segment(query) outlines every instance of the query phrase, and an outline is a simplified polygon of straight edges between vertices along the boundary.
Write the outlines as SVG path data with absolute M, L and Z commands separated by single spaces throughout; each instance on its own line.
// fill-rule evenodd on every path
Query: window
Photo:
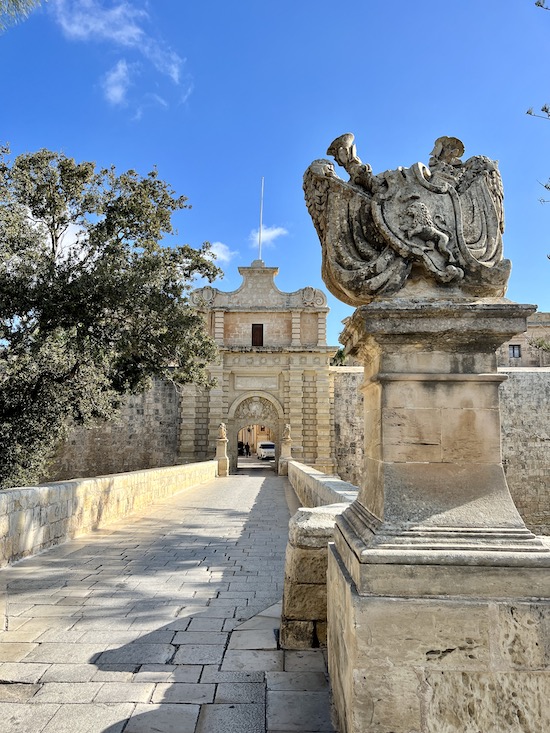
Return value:
M 519 345 L 509 345 L 509 357 L 512 358 L 520 358 L 521 356 L 521 346 Z
M 252 324 L 252 346 L 264 346 L 263 335 L 263 324 Z

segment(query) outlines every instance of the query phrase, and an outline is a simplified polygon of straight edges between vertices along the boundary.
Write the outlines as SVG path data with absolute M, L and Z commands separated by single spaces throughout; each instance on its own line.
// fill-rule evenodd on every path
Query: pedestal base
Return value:
M 440 577 L 431 597 L 414 596 L 414 576 L 417 569 L 403 565 L 376 565 L 377 570 L 383 573 L 387 594 L 359 595 L 335 547 L 330 545 L 328 568 L 328 632 L 329 666 L 338 730 L 343 733 L 540 733 L 550 729 L 550 594 L 545 586 L 534 587 L 526 597 L 516 589 L 525 588 L 523 568 L 440 566 L 431 568 L 432 578 Z M 508 600 L 499 591 L 493 596 L 495 577 L 499 570 L 509 589 Z M 473 573 L 475 593 L 462 594 L 460 589 L 467 589 Z M 399 592 L 392 596 L 391 587 Z M 409 597 L 401 597 L 405 589 Z M 545 596 L 534 598 L 537 592 Z

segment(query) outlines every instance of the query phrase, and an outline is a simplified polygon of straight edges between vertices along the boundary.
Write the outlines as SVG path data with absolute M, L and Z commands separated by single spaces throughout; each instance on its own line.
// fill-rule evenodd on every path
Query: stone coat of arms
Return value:
M 502 236 L 504 225 L 502 184 L 497 163 L 483 156 L 474 156 L 462 163 L 464 147 L 458 138 L 442 137 L 436 141 L 428 166 L 419 163 L 374 175 L 370 166 L 357 157 L 353 134 L 347 133 L 334 140 L 327 152 L 349 173 L 348 182 L 339 179 L 330 160 L 315 160 L 307 170 L 303 179 L 306 202 L 319 236 L 323 252 L 323 278 L 328 288 L 336 297 L 353 306 L 367 303 L 377 297 L 403 290 L 402 296 L 414 297 L 421 287 L 424 298 L 434 286 L 439 292 L 444 286 L 448 298 L 500 297 L 504 294 L 510 270 L 510 262 L 502 257 Z

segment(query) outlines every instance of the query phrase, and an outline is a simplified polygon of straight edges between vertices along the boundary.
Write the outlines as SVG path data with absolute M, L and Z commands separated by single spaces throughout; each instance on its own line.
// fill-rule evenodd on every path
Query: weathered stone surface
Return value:
M 295 547 L 289 544 L 287 547 L 285 566 L 285 573 L 288 579 L 294 582 L 326 584 L 327 554 L 327 550 L 328 538 L 327 542 L 323 548 L 309 548 Z M 333 529 L 331 527 L 331 535 L 330 539 L 332 539 Z
M 315 626 L 313 621 L 300 621 L 287 619 L 283 617 L 281 621 L 280 644 L 283 649 L 309 649 L 314 646 L 315 638 Z
M 550 709 L 547 703 L 550 693 L 550 673 L 476 673 L 456 671 L 452 672 L 426 672 L 425 681 L 430 694 L 427 699 L 425 731 L 441 733 L 454 733 L 458 731 L 473 733 L 480 731 L 512 731 L 516 733 L 539 733 L 550 728 Z
M 332 539 L 335 519 L 348 505 L 348 503 L 343 503 L 311 508 L 300 508 L 289 522 L 289 541 L 294 547 L 311 548 L 325 548 L 328 541 Z
M 547 603 L 518 603 L 501 604 L 497 606 L 494 620 L 496 643 L 502 667 L 527 670 L 536 669 L 550 671 L 550 615 Z
M 326 618 L 327 591 L 326 585 L 294 583 L 285 587 L 285 591 L 283 599 L 283 617 L 296 620 L 322 620 Z
M 309 508 L 348 503 L 354 500 L 357 495 L 357 487 L 335 476 L 327 475 L 312 467 L 296 461 L 288 461 L 288 475 L 294 489 L 303 506 Z
M 377 733 L 441 733 L 511 730 L 520 733 L 538 733 L 548 726 L 547 699 L 550 681 L 550 601 L 530 602 L 492 599 L 491 575 L 500 568 L 464 568 L 463 581 L 449 579 L 446 593 L 441 586 L 433 590 L 441 597 L 421 599 L 409 597 L 358 596 L 342 563 L 332 550 L 329 554 L 328 580 L 330 589 L 328 615 L 329 668 L 334 697 L 342 731 L 356 733 L 367 730 Z M 468 569 L 488 576 L 487 584 L 476 584 L 476 599 L 469 600 L 457 596 L 468 581 Z M 408 583 L 407 576 L 399 573 L 402 567 L 388 565 L 384 570 L 389 588 Z M 510 595 L 525 572 L 522 568 L 507 568 L 505 583 Z M 439 565 L 438 572 L 444 576 L 446 571 Z
M 550 482 L 550 461 L 548 447 L 550 436 L 550 411 L 540 411 L 539 405 L 550 403 L 550 378 L 549 369 L 536 370 L 498 370 L 508 378 L 499 387 L 501 418 L 502 458 L 508 486 L 518 510 L 528 528 L 536 534 L 550 534 L 550 505 L 547 488 Z M 334 380 L 334 420 L 336 441 L 335 452 L 339 474 L 346 481 L 358 486 L 361 480 L 364 453 L 363 440 L 365 433 L 363 410 L 363 395 L 359 388 L 363 380 L 363 367 L 331 367 L 331 374 Z M 487 408 L 486 392 L 469 383 L 464 391 L 455 388 L 455 396 L 461 407 L 469 408 L 475 405 Z M 410 383 L 393 384 L 393 389 L 385 393 L 385 405 L 389 407 L 401 407 L 410 403 Z M 445 383 L 433 383 L 430 390 L 425 390 L 425 402 L 420 402 L 421 395 L 416 391 L 418 406 L 434 407 L 442 405 L 446 395 Z
M 178 391 L 173 383 L 155 379 L 150 390 L 143 393 L 129 396 L 125 401 L 118 419 L 92 428 L 73 426 L 67 439 L 59 449 L 47 478 L 50 482 L 69 478 L 112 474 L 172 465 L 177 462 L 178 451 L 179 403 Z M 213 453 L 207 457 L 213 458 Z
M 347 133 L 334 140 L 327 152 L 351 175 L 348 183 L 336 176 L 332 162 L 318 159 L 309 166 L 304 176 L 306 202 L 321 241 L 323 256 L 322 274 L 328 289 L 338 298 L 351 305 L 367 303 L 377 296 L 404 291 L 417 297 L 462 298 L 473 295 L 494 297 L 504 295 L 511 264 L 502 257 L 502 236 L 504 225 L 502 184 L 496 162 L 482 156 L 474 156 L 463 163 L 460 159 L 465 150 L 462 142 L 456 138 L 442 137 L 437 140 L 431 155 L 429 169 L 421 163 L 376 175 L 357 157 L 353 134 Z

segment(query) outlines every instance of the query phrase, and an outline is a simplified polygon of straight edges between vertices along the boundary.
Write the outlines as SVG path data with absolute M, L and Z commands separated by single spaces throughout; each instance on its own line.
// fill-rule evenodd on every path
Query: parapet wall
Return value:
M 327 475 L 305 464 L 292 460 L 288 460 L 288 478 L 303 507 L 312 507 L 325 506 L 337 503 L 351 503 L 357 496 L 357 487 L 335 476 Z
M 0 566 L 37 553 L 79 535 L 88 533 L 182 490 L 213 479 L 217 474 L 217 460 L 198 463 L 174 466 L 46 484 L 28 488 L 13 488 L 0 492 Z
M 326 579 L 328 555 L 328 542 L 332 540 L 336 517 L 358 496 L 354 486 L 333 476 L 328 476 L 304 464 L 289 459 L 288 464 L 288 476 L 298 498 L 303 505 L 289 521 L 289 536 L 286 553 L 285 572 L 281 626 L 281 647 L 288 649 L 304 649 L 326 645 L 327 611 L 327 590 Z

